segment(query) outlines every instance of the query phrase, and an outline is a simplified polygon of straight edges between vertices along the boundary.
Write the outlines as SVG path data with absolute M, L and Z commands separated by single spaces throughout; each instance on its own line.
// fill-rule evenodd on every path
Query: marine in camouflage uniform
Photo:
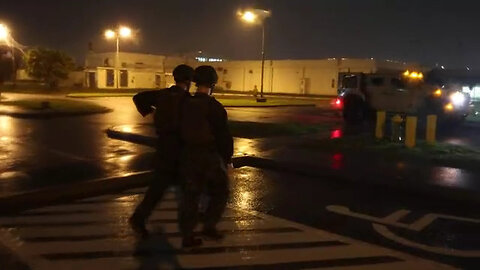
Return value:
M 199 200 L 204 191 L 210 199 L 205 213 L 203 235 L 208 238 L 220 240 L 223 236 L 216 230 L 216 226 L 223 214 L 229 197 L 229 180 L 227 172 L 227 166 L 231 166 L 231 158 L 233 154 L 233 139 L 229 131 L 227 113 L 222 104 L 210 95 L 213 88 L 218 78 L 214 69 L 209 66 L 200 66 L 195 70 L 194 81 L 198 88 L 194 96 L 190 97 L 185 101 L 182 112 L 182 138 L 184 142 L 184 149 L 181 161 L 181 169 L 183 185 L 183 197 L 179 216 L 180 228 L 183 234 L 183 247 L 200 245 L 202 240 L 194 238 L 193 231 L 198 222 Z
M 134 96 L 133 100 L 139 112 L 144 116 L 154 113 L 154 122 L 158 138 L 157 143 L 156 156 L 154 161 L 155 173 L 142 201 L 137 207 L 129 221 L 132 228 L 135 232 L 143 237 L 147 237 L 148 233 L 145 225 L 146 221 L 159 201 L 161 200 L 167 188 L 173 185 L 179 184 L 179 163 L 182 150 L 182 146 L 179 128 L 180 124 L 180 115 L 181 105 L 186 98 L 190 96 L 188 91 L 193 77 L 193 68 L 186 65 L 180 65 L 174 69 L 173 73 L 176 85 L 166 89 L 142 92 Z

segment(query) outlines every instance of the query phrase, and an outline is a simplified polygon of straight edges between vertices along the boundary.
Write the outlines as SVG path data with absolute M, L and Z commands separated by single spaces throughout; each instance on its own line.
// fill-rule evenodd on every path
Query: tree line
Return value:
M 69 73 L 75 69 L 75 63 L 72 57 L 62 51 L 58 50 L 38 47 L 30 49 L 24 54 L 18 54 L 18 50 L 0 49 L 0 84 L 8 80 L 11 80 L 15 78 L 15 72 L 19 66 L 25 69 L 28 75 L 33 78 L 46 84 L 48 88 L 53 89 L 57 88 L 60 80 L 68 79 Z

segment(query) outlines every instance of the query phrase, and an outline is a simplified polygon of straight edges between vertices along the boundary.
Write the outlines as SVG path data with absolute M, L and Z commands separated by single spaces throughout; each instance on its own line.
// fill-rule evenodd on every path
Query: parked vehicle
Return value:
M 358 123 L 366 119 L 369 115 L 373 115 L 377 111 L 383 111 L 408 115 L 417 115 L 420 117 L 430 114 L 435 114 L 442 120 L 458 122 L 462 121 L 471 111 L 471 99 L 469 95 L 450 85 L 443 85 L 428 82 L 428 78 L 421 72 L 407 70 L 401 73 L 394 71 L 368 74 L 362 73 L 346 73 L 341 75 L 341 86 L 338 92 L 339 94 L 337 98 L 333 104 L 336 109 L 341 110 L 344 118 L 349 123 Z

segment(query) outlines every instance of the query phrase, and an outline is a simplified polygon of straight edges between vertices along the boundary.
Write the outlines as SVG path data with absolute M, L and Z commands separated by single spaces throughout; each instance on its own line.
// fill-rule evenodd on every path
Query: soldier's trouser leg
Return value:
M 185 181 L 182 187 L 182 199 L 180 207 L 179 218 L 179 226 L 184 238 L 193 236 L 193 232 L 198 222 L 198 212 L 200 195 L 203 190 L 203 184 L 201 179 L 196 179 L 195 177 L 189 176 Z
M 160 200 L 164 197 L 163 196 L 167 189 L 175 183 L 176 174 L 174 171 L 156 170 L 154 178 L 151 182 L 146 192 L 142 201 L 136 208 L 132 218 L 142 221 L 146 220 L 151 214 Z
M 220 220 L 223 214 L 227 204 L 229 196 L 229 180 L 228 175 L 225 168 L 223 164 L 216 169 L 214 174 L 209 174 L 207 179 L 208 183 L 207 188 L 207 192 L 210 197 L 210 201 L 206 210 L 205 215 L 204 227 L 207 229 L 211 229 L 215 228 L 217 224 Z

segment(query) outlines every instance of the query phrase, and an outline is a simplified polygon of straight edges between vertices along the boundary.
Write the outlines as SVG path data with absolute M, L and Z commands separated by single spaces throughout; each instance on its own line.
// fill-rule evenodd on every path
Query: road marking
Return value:
M 462 257 L 469 258 L 480 257 L 480 250 L 460 250 L 441 247 L 436 247 L 414 242 L 405 238 L 398 236 L 392 232 L 384 225 L 376 224 L 372 224 L 375 231 L 377 232 L 386 238 L 392 241 L 402 244 L 402 245 L 419 249 L 433 253 L 450 256 Z
M 166 204 L 170 207 L 169 211 L 155 211 L 151 219 L 170 222 L 150 222 L 149 226 L 155 233 L 146 241 L 136 241 L 126 222 L 139 198 L 135 191 L 129 191 L 116 195 L 104 196 L 72 203 L 26 211 L 25 214 L 11 217 L 0 217 L 0 226 L 11 228 L 2 230 L 0 240 L 24 261 L 34 269 L 136 269 L 140 268 L 193 269 L 291 269 L 351 267 L 358 269 L 380 266 L 384 268 L 407 266 L 411 269 L 453 269 L 452 267 L 429 261 L 386 248 L 376 246 L 257 212 L 228 208 L 218 228 L 227 233 L 223 242 L 206 242 L 205 245 L 189 252 L 181 249 L 181 237 L 175 217 L 177 206 L 165 201 L 159 205 L 159 209 L 164 209 Z M 392 221 L 405 215 L 404 211 L 389 217 Z M 129 199 L 127 204 L 119 199 Z M 174 196 L 172 191 L 168 196 Z
M 348 207 L 336 205 L 331 205 L 326 207 L 327 210 L 339 214 L 365 220 L 372 222 L 373 229 L 382 236 L 390 240 L 406 246 L 422 250 L 433 253 L 450 256 L 473 258 L 471 257 L 480 257 L 480 250 L 460 250 L 451 248 L 430 246 L 425 244 L 418 243 L 399 236 L 393 233 L 386 225 L 413 231 L 420 233 L 438 219 L 452 220 L 460 222 L 466 222 L 480 224 L 480 220 L 476 219 L 443 214 L 431 213 L 427 214 L 410 224 L 404 224 L 397 221 L 411 213 L 411 211 L 403 209 L 394 212 L 386 217 L 382 218 L 360 213 L 352 212 Z

